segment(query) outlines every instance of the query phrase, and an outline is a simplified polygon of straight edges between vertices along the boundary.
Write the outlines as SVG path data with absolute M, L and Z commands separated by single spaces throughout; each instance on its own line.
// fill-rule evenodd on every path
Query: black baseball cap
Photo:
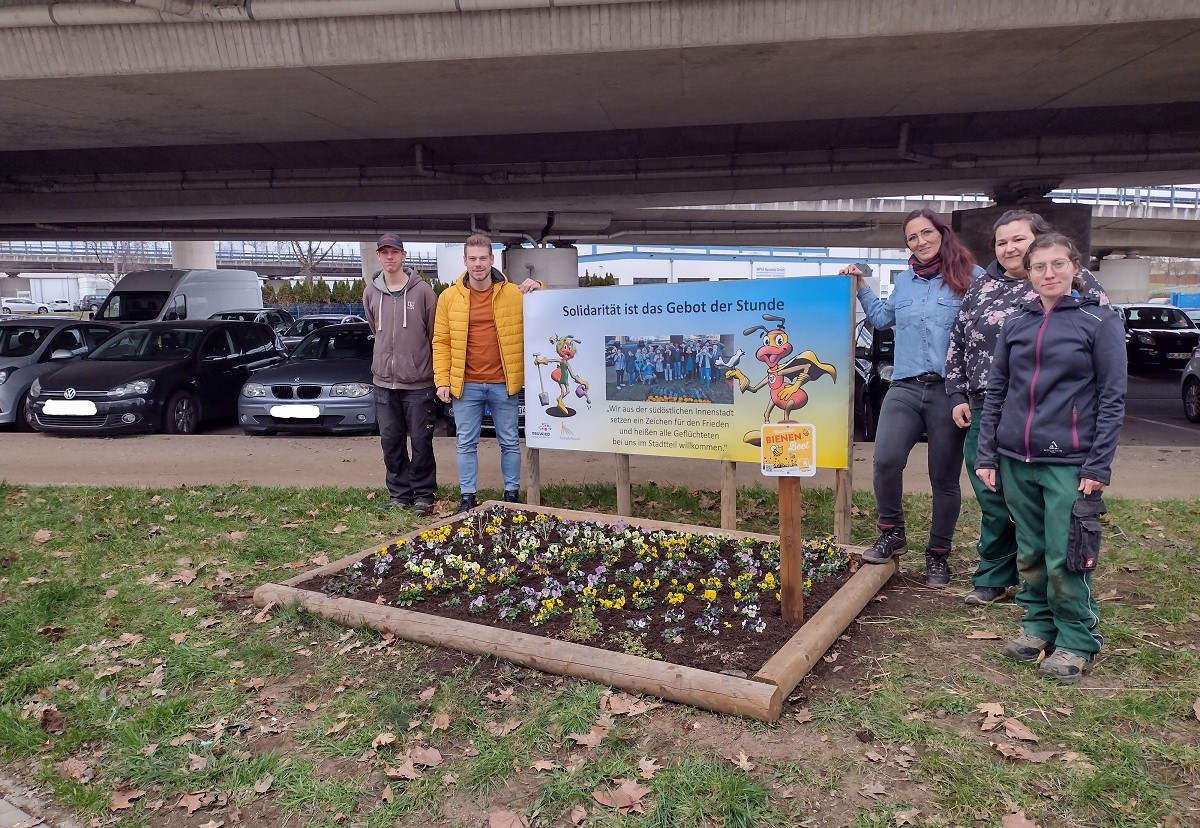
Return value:
M 400 250 L 404 250 L 404 246 L 402 241 L 398 234 L 394 233 L 385 233 L 378 238 L 377 243 L 377 250 L 387 246 L 395 247 Z

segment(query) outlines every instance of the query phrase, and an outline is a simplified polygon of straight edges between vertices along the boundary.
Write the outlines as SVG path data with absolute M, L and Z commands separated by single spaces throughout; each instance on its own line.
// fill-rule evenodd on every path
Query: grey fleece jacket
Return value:
M 433 387 L 433 369 L 431 344 L 436 312 L 437 298 L 431 286 L 413 271 L 406 271 L 409 279 L 403 289 L 394 294 L 388 290 L 382 271 L 378 271 L 364 291 L 363 298 L 366 319 L 375 335 L 372 370 L 374 384 L 381 388 L 411 390 Z

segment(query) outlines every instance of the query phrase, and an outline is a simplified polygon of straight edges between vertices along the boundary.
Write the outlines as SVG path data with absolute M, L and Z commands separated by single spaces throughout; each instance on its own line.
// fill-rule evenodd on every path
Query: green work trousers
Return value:
M 980 535 L 977 545 L 977 553 L 980 560 L 972 579 L 973 585 L 977 587 L 1006 588 L 1018 584 L 1016 529 L 1004 498 L 1002 482 L 998 477 L 996 491 L 990 491 L 975 474 L 978 438 L 982 411 L 975 408 L 972 412 L 971 424 L 965 437 L 964 454 L 969 478 L 981 510 Z
M 1015 599 L 1026 610 L 1022 623 L 1024 632 L 1072 653 L 1087 657 L 1099 651 L 1101 642 L 1095 631 L 1099 622 L 1099 608 L 1092 594 L 1091 573 L 1071 573 L 1066 570 L 1066 554 L 1072 505 L 1079 496 L 1078 466 L 1026 463 L 1001 455 L 999 462 L 1005 501 L 1015 523 L 1018 547 L 1017 564 L 1022 583 Z

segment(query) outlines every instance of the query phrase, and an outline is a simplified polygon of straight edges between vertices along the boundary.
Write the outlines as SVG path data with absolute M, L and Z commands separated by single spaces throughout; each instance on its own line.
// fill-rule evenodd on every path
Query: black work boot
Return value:
M 476 493 L 463 493 L 460 502 L 457 512 L 465 512 L 477 507 Z
M 504 490 L 503 499 L 505 502 L 516 503 L 520 503 L 519 490 Z
M 886 563 L 894 557 L 901 555 L 908 550 L 905 533 L 902 528 L 890 527 L 880 527 L 881 534 L 875 542 L 862 553 L 862 559 L 865 563 L 876 564 Z
M 942 589 L 950 584 L 951 573 L 948 563 L 948 553 L 941 553 L 926 551 L 926 569 L 925 586 Z

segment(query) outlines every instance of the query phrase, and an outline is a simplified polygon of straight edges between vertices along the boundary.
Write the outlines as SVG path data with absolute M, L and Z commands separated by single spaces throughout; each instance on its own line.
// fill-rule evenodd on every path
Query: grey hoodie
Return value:
M 378 271 L 364 291 L 363 298 L 366 319 L 375 335 L 372 370 L 374 384 L 382 388 L 412 390 L 433 387 L 433 373 L 431 343 L 436 311 L 437 298 L 431 286 L 413 271 L 406 271 L 409 279 L 403 289 L 394 294 L 388 290 L 382 271 Z

